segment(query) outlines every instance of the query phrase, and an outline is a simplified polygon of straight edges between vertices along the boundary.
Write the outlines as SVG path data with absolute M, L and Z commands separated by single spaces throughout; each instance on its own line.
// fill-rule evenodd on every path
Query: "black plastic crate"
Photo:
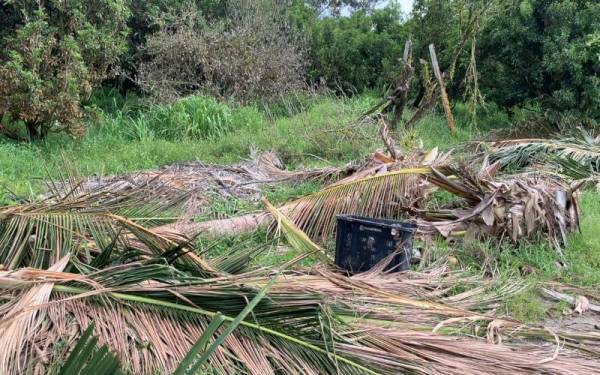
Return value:
M 393 272 L 407 270 L 410 266 L 412 251 L 412 237 L 416 229 L 416 224 L 392 220 L 370 218 L 354 215 L 337 215 L 335 264 L 351 273 L 358 273 L 367 271 L 394 252 L 396 254 L 385 269 Z

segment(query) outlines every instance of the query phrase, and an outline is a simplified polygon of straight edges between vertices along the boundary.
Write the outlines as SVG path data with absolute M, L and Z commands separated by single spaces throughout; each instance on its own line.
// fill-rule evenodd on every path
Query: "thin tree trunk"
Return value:
M 440 70 L 434 46 L 433 44 L 429 44 L 429 49 L 434 73 L 438 82 L 441 98 L 444 109 L 447 119 L 449 129 L 453 134 L 456 128 L 452 114 L 449 101 L 445 87 L 444 80 Z
M 405 108 L 409 89 L 410 89 L 410 82 L 414 71 L 411 62 L 411 57 L 412 43 L 410 39 L 406 41 L 403 54 L 403 65 L 399 83 L 395 90 L 395 94 L 392 100 L 393 102 L 393 115 L 390 128 L 394 131 L 400 121 Z

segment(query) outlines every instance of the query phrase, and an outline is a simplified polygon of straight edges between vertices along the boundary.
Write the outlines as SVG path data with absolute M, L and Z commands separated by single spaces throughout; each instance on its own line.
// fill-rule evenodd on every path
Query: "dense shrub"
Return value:
M 312 62 L 308 71 L 308 79 L 315 83 L 324 83 L 332 88 L 350 92 L 380 87 L 387 84 L 397 76 L 400 67 L 399 60 L 402 56 L 403 47 L 408 35 L 408 28 L 402 23 L 400 7 L 391 6 L 370 12 L 356 11 L 348 17 L 327 17 L 319 19 L 301 4 L 295 3 L 291 13 L 292 19 L 299 28 L 304 30 L 310 39 L 310 57 Z
M 249 2 L 241 0 L 229 0 L 225 19 L 205 27 L 199 26 L 197 22 L 190 23 L 182 22 L 176 27 L 167 27 L 149 37 L 144 49 L 145 60 L 139 67 L 139 82 L 146 91 L 159 98 L 169 100 L 200 91 L 222 97 L 231 97 L 243 102 L 255 100 L 270 100 L 301 87 L 303 83 L 303 69 L 305 60 L 300 42 L 294 38 L 285 18 L 284 9 L 273 0 Z
M 592 1 L 574 0 L 526 0 L 510 2 L 499 16 L 492 19 L 481 34 L 479 63 L 482 89 L 489 99 L 505 107 L 520 106 L 529 103 L 539 105 L 554 118 L 559 114 L 561 118 L 567 116 L 573 120 L 590 118 L 600 121 L 600 21 L 600 3 Z M 578 123 L 573 121 L 571 126 Z
M 0 13 L 3 17 L 0 35 L 0 116 L 3 120 L 0 126 L 0 132 L 15 138 L 26 136 L 30 139 L 44 137 L 51 131 L 65 131 L 72 134 L 81 134 L 84 129 L 81 119 L 84 115 L 82 101 L 86 100 L 94 87 L 110 74 L 110 69 L 124 50 L 127 31 L 125 23 L 129 13 L 124 0 L 75 0 L 67 2 L 55 0 L 41 2 L 0 0 Z M 24 129 L 18 129 L 20 124 L 24 124 Z
M 138 66 L 145 56 L 139 53 L 147 41 L 148 37 L 164 29 L 175 30 L 183 24 L 201 27 L 205 25 L 205 19 L 219 18 L 223 16 L 225 5 L 225 0 L 205 0 L 201 1 L 191 0 L 147 0 L 143 1 L 129 1 L 131 16 L 128 20 L 130 31 L 128 38 L 128 51 L 121 56 L 121 69 L 120 74 L 111 84 L 120 88 L 128 90 L 137 89 L 136 83 L 137 71 Z

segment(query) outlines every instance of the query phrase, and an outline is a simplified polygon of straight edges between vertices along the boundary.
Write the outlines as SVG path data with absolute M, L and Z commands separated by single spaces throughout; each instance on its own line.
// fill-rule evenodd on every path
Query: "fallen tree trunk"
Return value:
M 232 218 L 207 221 L 201 222 L 183 223 L 179 222 L 158 227 L 151 229 L 156 234 L 175 232 L 180 233 L 190 238 L 193 238 L 201 234 L 205 234 L 212 237 L 245 233 L 251 232 L 260 227 L 267 226 L 272 220 L 271 215 L 262 211 L 261 213 L 254 213 Z

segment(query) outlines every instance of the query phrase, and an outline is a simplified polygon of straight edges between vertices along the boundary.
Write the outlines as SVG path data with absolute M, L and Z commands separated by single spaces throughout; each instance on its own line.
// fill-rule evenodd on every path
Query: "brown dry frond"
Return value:
M 11 301 L 0 306 L 0 316 L 2 316 L 0 323 L 0 373 L 5 374 L 10 374 L 23 373 L 27 367 L 27 357 L 32 354 L 32 348 L 27 345 L 42 324 L 46 314 L 45 310 L 32 309 L 47 302 L 50 298 L 53 286 L 53 283 L 42 283 L 34 286 L 20 295 L 17 294 Z M 60 273 L 67 265 L 69 258 L 65 256 L 50 267 L 49 271 Z
M 458 232 L 471 231 L 479 235 L 486 233 L 496 238 L 509 238 L 516 242 L 521 239 L 526 239 L 542 232 L 546 235 L 550 244 L 560 252 L 561 246 L 567 242 L 567 234 L 579 228 L 579 212 L 576 193 L 568 184 L 557 178 L 541 175 L 512 176 L 501 180 L 491 178 L 492 173 L 481 171 L 476 175 L 466 170 L 456 170 L 452 173 L 458 178 L 452 181 L 440 173 L 434 173 L 430 181 L 437 186 L 469 201 L 469 207 L 435 212 L 422 212 L 418 224 L 420 233 L 439 233 L 446 237 Z M 490 170 L 495 169 L 493 165 L 485 167 Z
M 421 176 L 431 172 L 430 167 L 417 167 L 397 170 L 346 182 L 340 182 L 289 204 L 290 213 L 288 215 L 292 221 L 312 238 L 325 238 L 334 230 L 336 215 L 343 214 L 369 215 L 375 217 L 398 218 L 401 213 L 399 207 L 410 207 L 421 198 L 419 183 Z
M 315 274 L 287 273 L 278 277 L 265 302 L 260 303 L 251 319 L 243 323 L 210 358 L 210 369 L 224 374 L 305 373 L 336 373 L 336 365 L 330 359 L 257 326 L 267 322 L 295 340 L 310 340 L 321 345 L 333 339 L 336 355 L 364 364 L 379 373 L 393 374 L 405 371 L 420 373 L 477 374 L 536 373 L 540 371 L 551 374 L 582 373 L 600 370 L 600 361 L 585 358 L 575 350 L 600 356 L 600 338 L 591 334 L 556 332 L 557 337 L 568 342 L 568 349 L 559 349 L 555 359 L 554 335 L 540 328 L 526 326 L 516 321 L 499 319 L 492 315 L 496 304 L 495 298 L 485 298 L 484 289 L 441 304 L 436 284 L 447 290 L 458 281 L 485 287 L 487 281 L 443 269 L 434 269 L 426 273 L 364 274 L 348 278 L 322 268 Z M 242 295 L 265 285 L 270 277 L 241 275 L 231 278 L 205 279 L 203 283 L 166 284 L 157 282 L 122 285 L 117 293 L 107 293 L 106 287 L 92 294 L 72 294 L 68 287 L 40 309 L 47 311 L 42 330 L 22 342 L 28 362 L 40 360 L 43 354 L 53 361 L 54 345 L 58 340 L 72 344 L 90 322 L 94 322 L 100 343 L 108 345 L 134 373 L 171 372 L 209 323 L 209 317 L 196 308 L 242 308 L 245 304 Z M 478 326 L 484 336 L 488 327 L 503 338 L 504 345 L 489 345 L 484 337 L 456 337 L 467 324 L 476 336 Z M 455 306 L 480 299 L 491 315 L 484 315 Z M 326 316 L 324 306 L 337 311 L 330 333 L 318 321 Z M 521 344 L 523 338 L 541 338 L 549 344 Z M 340 374 L 357 373 L 351 366 L 338 362 Z M 67 274 L 60 277 L 52 273 L 53 280 L 75 280 Z M 179 300 L 180 308 L 175 310 L 168 300 Z M 444 323 L 437 330 L 447 335 L 429 332 L 440 323 Z M 13 282 L 24 277 L 10 272 Z M 33 274 L 21 282 L 37 281 Z M 510 287 L 506 293 L 518 293 Z M 136 273 L 134 266 L 127 272 Z M 110 303 L 98 295 L 110 298 Z
M 505 140 L 487 143 L 490 149 L 489 156 L 493 161 L 497 161 L 505 168 L 524 168 L 539 164 L 575 179 L 580 179 L 597 175 L 600 171 L 600 145 L 598 138 L 594 138 L 582 129 L 578 137 L 555 139 L 537 139 L 533 138 Z

